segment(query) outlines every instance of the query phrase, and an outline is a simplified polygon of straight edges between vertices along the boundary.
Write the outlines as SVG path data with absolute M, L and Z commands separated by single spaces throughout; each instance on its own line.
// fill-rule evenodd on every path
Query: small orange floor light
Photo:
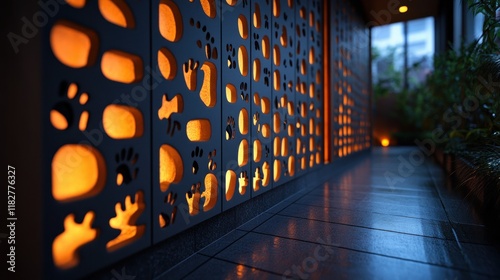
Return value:
M 381 140 L 381 145 L 384 147 L 388 147 L 390 143 L 389 139 L 385 138 Z

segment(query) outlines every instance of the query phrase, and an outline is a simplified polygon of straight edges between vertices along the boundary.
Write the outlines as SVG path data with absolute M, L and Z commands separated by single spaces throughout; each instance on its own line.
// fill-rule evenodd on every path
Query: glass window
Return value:
M 397 93 L 403 90 L 405 84 L 410 88 L 417 86 L 424 81 L 427 75 L 432 69 L 432 59 L 435 50 L 434 17 L 428 17 L 410 21 L 391 24 L 372 28 L 372 72 L 374 86 L 378 89 L 382 88 L 383 90 Z M 405 23 L 407 27 L 407 31 L 405 34 Z M 405 38 L 407 42 L 405 53 Z M 405 71 L 407 79 L 405 82 Z

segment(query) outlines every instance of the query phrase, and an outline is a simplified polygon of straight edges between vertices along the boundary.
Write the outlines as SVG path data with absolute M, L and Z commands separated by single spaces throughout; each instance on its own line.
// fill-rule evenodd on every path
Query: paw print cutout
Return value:
M 176 120 L 172 120 L 170 117 L 167 122 L 168 122 L 167 129 L 167 134 L 173 137 L 176 131 L 180 131 L 181 127 L 181 126 L 180 122 Z
M 187 88 L 191 91 L 195 91 L 197 86 L 197 74 L 199 67 L 199 62 L 192 59 L 189 59 L 188 61 L 183 64 L 183 70 L 184 78 Z
M 68 85 L 63 84 L 62 88 L 63 88 L 62 92 L 68 100 L 58 102 L 50 112 L 50 120 L 53 127 L 59 130 L 65 130 L 71 127 L 75 120 L 76 115 L 79 115 L 78 120 L 78 127 L 80 131 L 86 130 L 88 124 L 89 116 L 89 112 L 85 110 L 78 110 L 74 108 L 79 107 L 86 105 L 89 99 L 88 94 L 84 92 L 79 94 L 79 86 L 75 83 L 71 83 Z
M 263 70 L 264 76 L 264 84 L 269 87 L 270 86 L 270 82 L 271 72 L 266 66 Z
M 134 168 L 134 165 L 137 163 L 139 155 L 134 152 L 133 148 L 129 148 L 128 151 L 126 149 L 122 149 L 121 152 L 115 155 L 115 160 L 118 165 L 116 169 L 116 183 L 119 187 L 124 184 L 128 184 L 132 181 L 137 178 L 138 168 Z
M 264 27 L 265 29 L 269 29 L 269 18 L 267 14 L 264 16 Z M 269 4 L 269 2 L 270 1 L 266 0 L 266 4 Z
M 261 50 L 260 45 L 260 43 L 259 38 L 260 38 L 259 34 L 256 33 L 255 32 L 253 36 L 254 40 L 254 48 L 256 51 L 260 51 Z
M 270 153 L 270 149 L 266 144 L 265 146 L 264 153 L 266 158 L 268 158 Z
M 191 26 L 195 26 L 196 28 L 201 30 L 204 34 L 203 41 L 202 43 L 202 40 L 198 40 L 197 39 L 196 44 L 200 49 L 204 49 L 206 58 L 209 60 L 212 59 L 217 59 L 218 57 L 218 52 L 216 47 L 215 46 L 215 39 L 208 30 L 206 26 L 201 26 L 201 24 L 198 20 L 195 25 L 194 20 L 195 19 L 190 18 L 190 24 Z
M 197 215 L 199 212 L 200 207 L 201 189 L 201 183 L 197 182 L 199 183 L 194 184 L 191 186 L 191 190 L 186 193 L 186 201 L 188 204 L 188 210 L 190 215 L 193 216 Z
M 226 44 L 226 51 L 228 52 L 227 63 L 227 67 L 230 69 L 236 69 L 237 65 L 236 60 L 236 48 L 231 44 Z
M 226 134 L 226 140 L 231 140 L 235 138 L 235 122 L 233 117 L 229 116 L 227 119 Z
M 175 203 L 177 199 L 177 194 L 172 192 L 169 192 L 167 196 L 164 199 L 164 203 L 165 203 L 167 207 L 167 211 L 165 212 L 161 212 L 159 216 L 159 223 L 161 228 L 163 228 L 167 227 L 175 222 L 175 219 L 177 211 L 177 207 Z
M 240 85 L 241 94 L 240 95 L 241 99 L 245 101 L 245 102 L 249 102 L 249 95 L 247 91 L 248 89 L 248 84 L 246 82 L 242 82 Z
M 198 147 L 197 147 L 191 152 L 191 156 L 193 159 L 192 168 L 192 172 L 193 174 L 197 174 L 199 170 L 199 165 L 196 159 L 197 157 L 198 159 L 201 158 L 203 155 L 203 149 L 201 149 Z
M 246 189 L 248 185 L 248 176 L 247 171 L 241 171 L 238 179 L 239 185 L 239 191 L 242 195 L 246 193 Z
M 211 172 L 212 171 L 216 170 L 217 166 L 217 165 L 214 160 L 214 159 L 216 155 L 216 150 L 214 149 L 213 151 L 209 152 L 208 157 L 208 168 Z

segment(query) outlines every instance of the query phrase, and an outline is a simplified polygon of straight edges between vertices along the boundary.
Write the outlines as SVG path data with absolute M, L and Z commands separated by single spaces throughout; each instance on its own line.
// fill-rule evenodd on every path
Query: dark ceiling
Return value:
M 364 11 L 365 17 L 370 26 L 374 26 L 420 18 L 425 17 L 438 15 L 440 4 L 441 1 L 446 1 L 448 0 L 362 0 L 360 1 Z M 408 11 L 403 14 L 399 13 L 398 8 L 403 5 L 408 6 Z

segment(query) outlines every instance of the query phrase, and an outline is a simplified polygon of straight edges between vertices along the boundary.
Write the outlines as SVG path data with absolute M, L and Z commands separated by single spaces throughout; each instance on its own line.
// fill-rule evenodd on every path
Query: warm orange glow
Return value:
M 52 194 L 55 200 L 67 202 L 74 200 L 87 198 L 96 195 L 101 192 L 105 184 L 106 172 L 105 162 L 101 154 L 94 148 L 88 145 L 70 144 L 66 144 L 59 149 L 55 154 L 52 161 Z
M 280 133 L 281 129 L 281 117 L 279 112 L 275 112 L 273 116 L 273 127 L 274 131 L 276 134 Z
M 160 71 L 162 75 L 166 80 L 170 80 L 174 79 L 177 74 L 177 63 L 175 58 L 171 52 L 166 48 L 161 48 L 158 52 L 158 64 Z
M 295 134 L 295 130 L 293 125 L 291 124 L 289 124 L 287 128 L 287 132 L 289 137 L 293 137 Z
M 388 147 L 390 144 L 390 140 L 386 138 L 383 138 L 381 141 L 381 145 L 384 147 Z
M 78 265 L 79 261 L 78 251 L 80 247 L 96 239 L 99 232 L 94 228 L 91 227 L 95 217 L 95 213 L 91 211 L 86 213 L 82 223 L 76 223 L 74 214 L 69 214 L 64 221 L 64 232 L 58 235 L 54 240 L 52 244 L 52 253 L 55 266 L 61 269 L 68 269 Z
M 314 64 L 315 56 L 315 51 L 314 47 L 311 47 L 309 53 L 309 64 L 312 64 L 310 65 Z
M 262 155 L 262 146 L 260 140 L 256 139 L 253 143 L 253 158 L 254 162 L 260 162 Z
M 263 163 L 262 169 L 263 173 L 262 184 L 264 187 L 269 185 L 269 184 L 271 180 L 271 171 L 269 163 L 267 161 Z
M 242 196 L 243 195 L 247 192 L 246 191 L 248 184 L 248 176 L 246 171 L 242 171 L 238 179 L 239 187 L 239 192 Z
M 331 127 L 332 126 L 331 121 L 331 103 L 330 80 L 330 48 L 329 50 L 330 44 L 329 5 L 329 0 L 323 0 L 323 33 L 322 31 L 323 38 L 323 83 L 324 83 L 323 90 L 323 108 L 324 112 L 323 125 L 323 138 L 324 148 L 323 155 L 325 163 L 331 163 L 331 136 L 332 132 Z M 318 84 L 322 83 L 320 82 L 321 76 L 319 70 L 316 75 L 316 83 Z
M 260 28 L 261 24 L 261 16 L 260 7 L 258 3 L 255 3 L 255 9 L 253 15 L 253 24 L 255 28 Z
M 290 176 L 294 176 L 295 174 L 295 169 L 296 161 L 295 163 L 295 158 L 293 155 L 289 157 L 288 162 L 288 171 Z
M 280 156 L 281 148 L 281 140 L 279 136 L 276 136 L 273 141 L 273 155 L 276 157 Z
M 248 111 L 244 108 L 242 108 L 239 113 L 238 122 L 238 127 L 241 134 L 244 135 L 248 134 L 249 126 L 249 120 Z
M 183 176 L 183 162 L 181 157 L 177 150 L 168 144 L 163 144 L 160 148 L 159 152 L 160 154 L 159 158 L 160 188 L 162 192 L 166 192 L 169 188 L 172 183 L 178 183 L 182 180 Z
M 189 121 L 186 125 L 186 133 L 189 140 L 193 142 L 205 142 L 210 140 L 211 136 L 211 122 L 207 119 L 197 119 Z
M 200 201 L 201 195 L 200 191 L 201 187 L 200 183 L 199 183 L 192 185 L 191 190 L 191 191 L 187 192 L 186 195 L 186 201 L 188 204 L 188 211 L 191 216 L 194 216 L 198 214 L 200 209 Z
M 294 116 L 295 110 L 294 103 L 291 101 L 290 100 L 287 104 L 287 112 L 289 116 Z
M 167 95 L 164 95 L 162 99 L 162 105 L 160 109 L 158 111 L 158 117 L 160 120 L 165 119 L 169 119 L 172 114 L 177 113 L 182 113 L 183 111 L 183 107 L 184 105 L 182 95 L 178 94 L 177 94 L 170 100 L 167 99 Z
M 204 12 L 209 18 L 215 18 L 216 16 L 216 9 L 215 0 L 200 0 L 201 5 Z
M 280 91 L 281 87 L 281 79 L 279 70 L 275 70 L 274 73 L 273 78 L 273 82 L 274 88 L 276 91 Z
M 230 201 L 233 197 L 235 191 L 236 183 L 236 174 L 234 171 L 230 170 L 228 170 L 227 172 L 226 170 L 225 181 L 225 193 L 226 201 Z
M 79 126 L 79 130 L 82 131 L 86 130 L 89 118 L 89 114 L 88 111 L 83 111 L 80 117 Z
M 303 59 L 301 61 L 300 68 L 300 72 L 302 75 L 306 75 L 307 70 L 306 61 L 307 60 Z M 304 92 L 300 92 L 303 94 L 304 94 Z
M 261 109 L 263 114 L 269 114 L 271 110 L 271 104 L 270 100 L 266 97 L 263 97 L 261 100 Z
M 303 7 L 299 10 L 299 14 L 300 18 L 305 19 L 306 15 L 306 12 L 305 7 Z
M 273 50 L 273 61 L 274 65 L 279 66 L 281 61 L 280 51 L 280 47 L 279 49 L 278 45 L 274 45 Z
M 273 16 L 275 17 L 279 17 L 280 13 L 280 0 L 273 0 Z
M 402 13 L 406 13 L 408 11 L 408 7 L 406 6 L 400 6 L 399 8 L 399 12 Z
M 309 25 L 310 27 L 314 27 L 315 19 L 314 12 L 312 11 L 310 11 L 309 16 Z
M 239 68 L 241 75 L 246 76 L 247 76 L 248 72 L 248 53 L 246 47 L 242 45 L 242 46 L 239 47 L 238 52 L 238 62 Z
M 253 69 L 252 67 L 253 73 L 253 77 L 254 81 L 258 82 L 260 80 L 261 68 L 261 64 L 259 59 L 255 59 L 253 62 Z
M 208 211 L 212 209 L 216 205 L 218 197 L 218 182 L 217 178 L 214 174 L 210 173 L 205 176 L 204 183 L 205 191 L 201 194 L 201 198 L 204 198 L 203 211 Z
M 159 9 L 159 26 L 160 34 L 167 40 L 171 42 L 176 42 L 181 38 L 183 31 L 182 17 L 180 12 L 176 4 L 171 0 L 160 0 Z
M 257 167 L 254 173 L 253 182 L 253 189 L 254 191 L 258 191 L 260 189 L 262 181 L 262 179 L 260 175 L 260 168 Z
M 270 41 L 268 37 L 269 36 L 264 35 L 261 44 L 263 57 L 267 59 L 269 59 L 270 53 Z
M 67 4 L 73 7 L 74 8 L 83 8 L 86 4 L 86 0 L 65 0 Z
M 217 101 L 217 70 L 215 64 L 207 61 L 202 65 L 201 69 L 204 73 L 204 78 L 202 86 L 200 92 L 200 98 L 205 105 L 210 108 L 215 106 Z
M 99 42 L 98 35 L 92 30 L 71 22 L 63 20 L 61 20 L 54 24 L 50 33 L 50 42 L 51 48 L 55 56 L 60 62 L 69 67 L 76 68 L 80 68 L 93 65 L 96 59 L 99 47 Z
M 240 14 L 238 17 L 238 28 L 239 34 L 241 38 L 246 40 L 248 37 L 248 23 L 246 18 L 244 15 Z
M 188 89 L 192 91 L 196 90 L 197 84 L 197 75 L 199 64 L 197 60 L 196 63 L 193 59 L 189 59 L 188 62 L 184 63 L 183 66 L 183 72 L 184 80 Z
M 101 69 L 104 76 L 109 79 L 113 81 L 124 83 L 128 84 L 136 82 L 142 79 L 143 75 L 143 64 L 142 59 L 138 56 L 128 53 L 121 51 L 115 50 L 111 50 L 104 53 L 101 62 Z
M 312 100 L 315 96 L 315 84 L 313 83 L 311 83 L 309 87 L 309 96 Z
M 98 3 L 100 12 L 105 19 L 110 22 L 121 27 L 128 28 L 135 28 L 135 21 L 132 12 L 126 2 L 122 0 L 99 0 Z
M 235 86 L 231 84 L 228 83 L 226 86 L 226 98 L 229 103 L 236 103 L 237 99 L 237 91 Z
M 287 30 L 285 26 L 286 25 L 282 25 L 282 33 L 280 37 L 280 42 L 282 46 L 286 48 L 288 45 L 288 41 Z
M 310 135 L 314 135 L 315 125 L 315 123 L 314 118 L 310 118 L 309 125 L 309 133 Z
M 271 135 L 271 130 L 269 124 L 263 124 L 262 127 L 262 136 L 265 138 L 269 138 Z
M 144 210 L 145 206 L 142 190 L 135 194 L 134 202 L 132 203 L 130 195 L 126 196 L 124 206 L 125 210 L 122 210 L 122 204 L 119 202 L 115 204 L 115 210 L 116 216 L 110 219 L 109 222 L 110 227 L 116 229 L 120 230 L 120 234 L 115 238 L 106 244 L 107 251 L 111 252 L 121 248 L 139 239 L 144 233 L 145 229 L 145 225 L 136 225 L 137 220 Z
M 274 174 L 273 178 L 276 183 L 280 178 L 281 176 L 281 164 L 280 160 L 276 159 L 275 161 L 274 159 L 274 164 L 273 168 Z
M 239 167 L 245 166 L 248 162 L 248 141 L 245 139 L 244 139 L 240 142 L 238 150 L 238 157 L 237 162 L 238 160 L 238 166 L 241 166 Z
M 103 127 L 106 133 L 110 138 L 117 139 L 128 139 L 140 137 L 143 135 L 144 125 L 143 118 L 142 114 L 137 108 L 123 105 L 112 104 L 107 106 L 104 110 L 102 119 L 103 121 Z
M 281 156 L 284 157 L 288 156 L 289 148 L 288 141 L 286 137 L 284 137 L 283 139 L 282 137 L 281 152 Z
M 59 130 L 63 130 L 67 129 L 69 125 L 67 120 L 65 116 L 61 113 L 58 111 L 53 109 L 53 110 L 50 111 L 50 119 L 51 123 L 55 128 Z

